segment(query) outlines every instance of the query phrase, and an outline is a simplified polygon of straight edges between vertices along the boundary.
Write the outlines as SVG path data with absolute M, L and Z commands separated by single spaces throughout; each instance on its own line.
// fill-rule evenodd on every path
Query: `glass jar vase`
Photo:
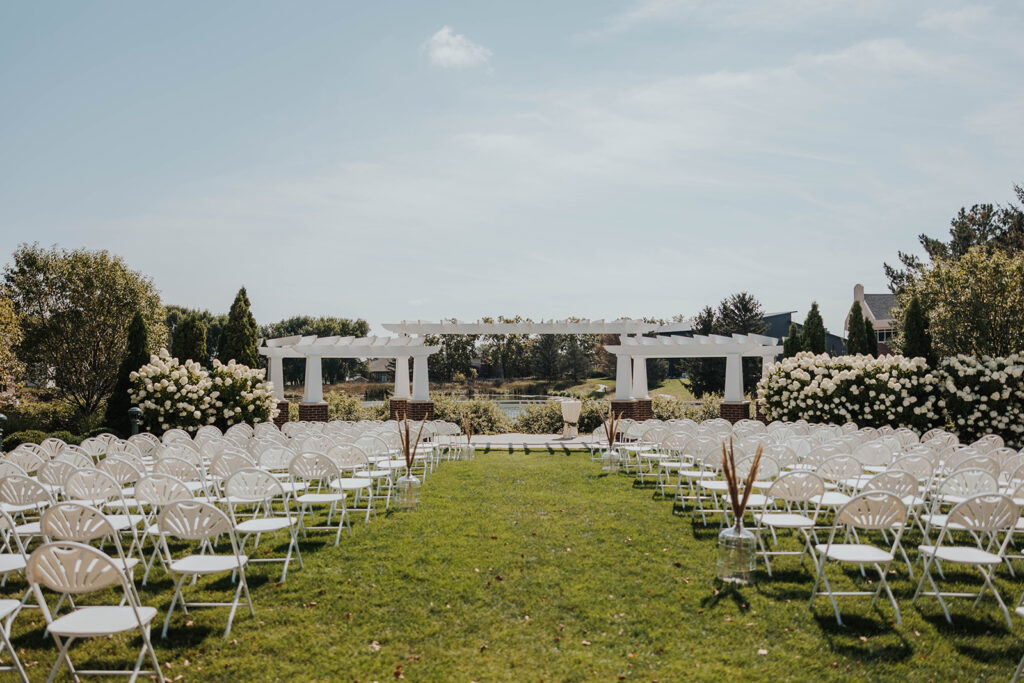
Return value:
M 395 502 L 396 508 L 401 511 L 410 511 L 415 510 L 419 502 L 421 483 L 417 477 L 411 474 L 403 474 L 396 482 Z
M 717 573 L 718 578 L 725 583 L 736 583 L 746 585 L 752 583 L 756 564 L 756 550 L 757 544 L 755 535 L 740 525 L 723 528 L 718 537 L 718 550 Z
M 601 457 L 602 467 L 602 472 L 613 473 L 617 473 L 620 468 L 620 456 L 617 450 L 613 449 L 609 449 L 604 452 Z

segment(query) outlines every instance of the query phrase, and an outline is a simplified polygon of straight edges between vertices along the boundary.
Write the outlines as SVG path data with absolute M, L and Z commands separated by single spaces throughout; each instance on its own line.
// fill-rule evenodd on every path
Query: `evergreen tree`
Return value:
M 698 398 L 710 393 L 720 393 L 724 391 L 725 362 L 724 358 L 691 358 L 683 360 L 682 364 L 692 393 Z M 694 318 L 692 330 L 695 335 L 706 335 L 718 333 L 720 329 L 715 310 L 708 305 Z
M 229 311 L 227 324 L 221 334 L 219 342 L 218 357 L 222 363 L 226 363 L 233 359 L 238 363 L 254 368 L 260 365 L 259 355 L 257 349 L 257 327 L 256 322 L 250 311 L 250 303 L 245 288 L 241 287 Z
M 208 364 L 208 358 L 206 342 L 207 334 L 206 328 L 196 316 L 190 316 L 176 326 L 172 335 L 170 354 L 183 363 L 187 360 L 192 360 L 198 362 L 204 366 Z
M 863 354 L 867 352 L 864 337 L 864 318 L 861 305 L 859 301 L 855 301 L 851 308 L 847 328 L 848 332 L 847 349 L 847 353 L 853 355 Z
M 878 357 L 878 342 L 876 333 L 872 321 L 866 317 L 864 319 L 863 343 L 865 348 L 865 353 L 874 357 Z
M 936 365 L 931 337 L 928 328 L 928 321 L 920 302 L 918 296 L 914 295 L 911 299 L 904 314 L 902 330 L 902 354 L 910 358 L 921 357 L 925 358 L 929 365 L 933 367 Z
M 561 341 L 558 335 L 548 334 L 541 334 L 532 343 L 531 350 L 534 372 L 536 376 L 545 379 L 558 379 L 560 364 Z
M 823 321 L 818 306 L 817 302 L 812 302 L 812 306 L 808 313 L 804 323 L 802 335 L 804 349 L 817 354 L 825 353 L 826 347 L 826 332 Z
M 791 322 L 787 336 L 783 342 L 783 357 L 788 358 L 793 357 L 803 350 L 803 339 L 797 322 Z
M 131 385 L 130 374 L 149 362 L 150 358 L 147 330 L 145 320 L 141 312 L 137 311 L 130 324 L 127 337 L 127 352 L 120 365 L 114 390 L 107 401 L 104 423 L 113 431 L 125 436 L 129 435 L 131 425 L 128 411 L 131 407 L 130 392 Z

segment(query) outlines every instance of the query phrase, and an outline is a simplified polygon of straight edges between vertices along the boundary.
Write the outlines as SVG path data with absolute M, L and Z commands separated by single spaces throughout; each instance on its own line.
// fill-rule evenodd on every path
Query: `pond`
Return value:
M 493 401 L 510 418 L 514 419 L 520 415 L 526 407 L 533 405 L 542 404 L 550 400 L 557 400 L 556 397 L 541 395 L 488 394 L 486 395 L 477 395 L 475 398 L 485 399 Z M 383 401 L 363 401 L 361 405 L 377 407 L 383 404 Z

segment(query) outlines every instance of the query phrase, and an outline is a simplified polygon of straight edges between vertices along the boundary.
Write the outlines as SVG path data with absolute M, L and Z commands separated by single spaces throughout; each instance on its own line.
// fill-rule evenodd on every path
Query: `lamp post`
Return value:
M 3 431 L 7 421 L 6 415 L 0 413 L 0 452 L 2 452 Z
M 142 412 L 140 408 L 134 405 L 128 412 L 131 424 L 131 435 L 137 435 L 139 432 L 139 422 Z

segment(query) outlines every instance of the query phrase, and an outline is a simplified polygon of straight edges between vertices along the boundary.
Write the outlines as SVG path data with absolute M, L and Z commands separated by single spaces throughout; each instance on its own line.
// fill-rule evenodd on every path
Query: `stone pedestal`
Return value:
M 328 406 L 326 402 L 318 402 L 316 403 L 299 403 L 299 421 L 308 422 L 328 422 Z
M 630 419 L 638 421 L 646 420 L 652 418 L 652 399 L 611 400 L 611 407 L 613 414 L 621 419 Z
M 283 424 L 289 421 L 289 407 L 290 405 L 288 401 L 283 400 L 277 402 L 276 405 L 278 412 L 277 416 L 273 420 L 274 424 L 279 428 L 281 428 Z
M 750 401 L 740 401 L 738 402 L 722 402 L 720 409 L 720 416 L 725 419 L 734 424 L 740 420 L 750 418 Z
M 417 401 L 405 399 L 398 399 L 392 398 L 389 402 L 389 415 L 391 419 L 400 421 L 406 417 L 411 420 L 434 420 L 434 405 L 433 401 Z

